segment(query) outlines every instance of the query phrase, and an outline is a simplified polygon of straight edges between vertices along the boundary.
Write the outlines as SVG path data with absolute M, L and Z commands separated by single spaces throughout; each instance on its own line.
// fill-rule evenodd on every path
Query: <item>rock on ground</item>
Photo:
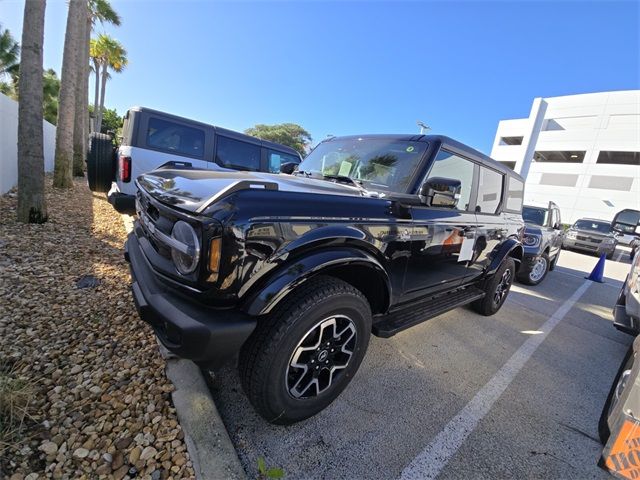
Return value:
M 15 222 L 17 195 L 11 193 L 0 198 L 0 362 L 12 367 L 20 378 L 33 383 L 36 392 L 31 402 L 31 415 L 19 439 L 10 446 L 0 445 L 0 478 L 129 478 L 130 473 L 138 478 L 193 478 L 194 474 L 184 441 L 170 397 L 173 386 L 165 376 L 165 364 L 159 353 L 152 330 L 138 318 L 129 289 L 130 279 L 127 263 L 123 260 L 124 227 L 120 216 L 106 201 L 104 195 L 94 195 L 88 190 L 85 179 L 76 180 L 72 190 L 53 190 L 50 176 L 45 181 L 50 220 L 42 225 L 26 225 Z M 86 288 L 78 288 L 77 282 L 87 274 L 99 280 Z

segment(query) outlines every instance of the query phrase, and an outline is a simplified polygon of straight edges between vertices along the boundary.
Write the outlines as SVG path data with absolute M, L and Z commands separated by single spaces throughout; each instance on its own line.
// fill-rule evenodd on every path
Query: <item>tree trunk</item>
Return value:
M 18 221 L 27 223 L 44 223 L 47 219 L 47 211 L 44 193 L 43 113 L 43 54 L 44 24 L 46 1 L 25 1 L 22 36 L 19 88 L 18 133 L 18 202 L 17 217 Z
M 85 60 L 83 76 L 84 74 L 83 86 L 84 84 L 83 97 L 84 107 L 83 116 L 83 122 L 85 134 L 83 140 L 83 149 L 85 161 L 86 161 L 86 156 L 88 149 L 88 139 L 90 130 L 89 105 L 89 88 L 90 66 L 90 41 L 92 26 L 91 15 L 88 13 L 85 29 L 85 52 L 84 56 Z
M 83 20 L 80 24 L 79 42 L 79 47 L 77 53 L 77 72 L 78 78 L 76 83 L 74 127 L 73 146 L 73 176 L 84 177 L 84 166 L 85 160 L 84 139 L 86 135 L 84 124 L 85 110 L 89 107 L 84 103 L 85 93 L 87 89 L 85 72 L 88 59 L 85 55 L 86 50 L 85 46 L 87 21 Z M 83 10 L 83 18 L 87 19 L 88 15 L 87 1 L 82 2 Z
M 101 91 L 100 94 L 100 104 L 98 112 L 97 131 L 100 132 L 102 124 L 103 114 L 105 95 L 106 85 L 108 73 L 108 68 L 106 63 L 102 67 Z
M 54 177 L 53 186 L 59 188 L 71 188 L 73 184 L 72 169 L 73 163 L 74 125 L 75 97 L 78 78 L 78 70 L 77 66 L 78 50 L 81 46 L 82 25 L 86 17 L 84 13 L 83 4 L 87 5 L 85 0 L 70 0 L 66 28 L 60 91 L 56 136 Z
M 100 81 L 100 62 L 94 58 L 95 82 L 95 92 L 93 108 L 93 112 L 92 131 L 94 132 L 98 131 L 96 127 L 97 127 L 98 110 L 99 101 L 99 97 L 100 87 L 99 89 Z

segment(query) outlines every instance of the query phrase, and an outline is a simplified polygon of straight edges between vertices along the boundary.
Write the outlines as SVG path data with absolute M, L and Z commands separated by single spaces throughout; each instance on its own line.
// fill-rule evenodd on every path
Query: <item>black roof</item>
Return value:
M 335 137 L 330 137 L 322 142 L 329 142 L 340 139 L 377 138 L 390 140 L 407 141 L 417 141 L 434 144 L 438 146 L 445 144 L 448 148 L 472 159 L 489 165 L 496 170 L 509 175 L 515 177 L 524 182 L 524 179 L 517 173 L 502 163 L 497 161 L 473 148 L 447 136 L 441 135 L 409 134 L 365 134 L 361 135 L 354 135 Z
M 128 111 L 146 112 L 159 115 L 177 120 L 177 121 L 186 122 L 200 126 L 204 128 L 213 128 L 217 133 L 232 137 L 234 137 L 257 144 L 293 154 L 294 155 L 300 157 L 300 153 L 291 147 L 259 138 L 254 136 L 248 135 L 244 133 L 231 130 L 221 127 L 165 112 L 146 107 L 138 106 L 133 106 Z

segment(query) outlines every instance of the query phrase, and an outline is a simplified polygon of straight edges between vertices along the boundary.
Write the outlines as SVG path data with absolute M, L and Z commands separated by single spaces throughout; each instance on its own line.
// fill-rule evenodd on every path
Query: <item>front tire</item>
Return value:
M 515 262 L 513 258 L 507 256 L 492 277 L 488 280 L 484 289 L 486 294 L 482 299 L 476 301 L 471 304 L 472 308 L 477 312 L 483 315 L 488 316 L 495 314 L 501 307 L 504 303 L 512 285 L 515 272 Z
M 550 261 L 547 254 L 544 253 L 538 257 L 532 267 L 527 269 L 521 269 L 518 273 L 517 277 L 519 281 L 525 284 L 535 286 L 542 282 L 550 269 Z
M 604 446 L 606 444 L 611 434 L 608 421 L 609 417 L 613 411 L 624 389 L 626 380 L 625 376 L 625 372 L 630 371 L 633 365 L 634 357 L 633 346 L 630 346 L 621 364 L 615 377 L 605 402 L 599 419 L 598 428 L 599 439 Z
M 306 282 L 286 298 L 271 314 L 258 320 L 258 326 L 241 350 L 239 362 L 239 374 L 244 391 L 256 411 L 270 423 L 287 425 L 309 418 L 327 407 L 345 388 L 358 370 L 367 349 L 371 328 L 371 312 L 369 304 L 362 293 L 344 281 L 329 276 L 319 276 Z

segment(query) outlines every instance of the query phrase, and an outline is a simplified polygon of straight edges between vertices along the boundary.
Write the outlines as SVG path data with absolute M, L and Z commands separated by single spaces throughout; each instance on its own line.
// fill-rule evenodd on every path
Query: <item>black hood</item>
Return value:
M 162 169 L 138 176 L 137 185 L 159 201 L 191 212 L 199 212 L 215 201 L 239 190 L 257 188 L 277 191 L 304 192 L 308 193 L 353 196 L 363 196 L 362 190 L 353 186 L 335 183 L 329 181 L 282 174 L 271 174 L 259 172 L 244 172 L 240 171 L 226 172 L 204 170 Z

